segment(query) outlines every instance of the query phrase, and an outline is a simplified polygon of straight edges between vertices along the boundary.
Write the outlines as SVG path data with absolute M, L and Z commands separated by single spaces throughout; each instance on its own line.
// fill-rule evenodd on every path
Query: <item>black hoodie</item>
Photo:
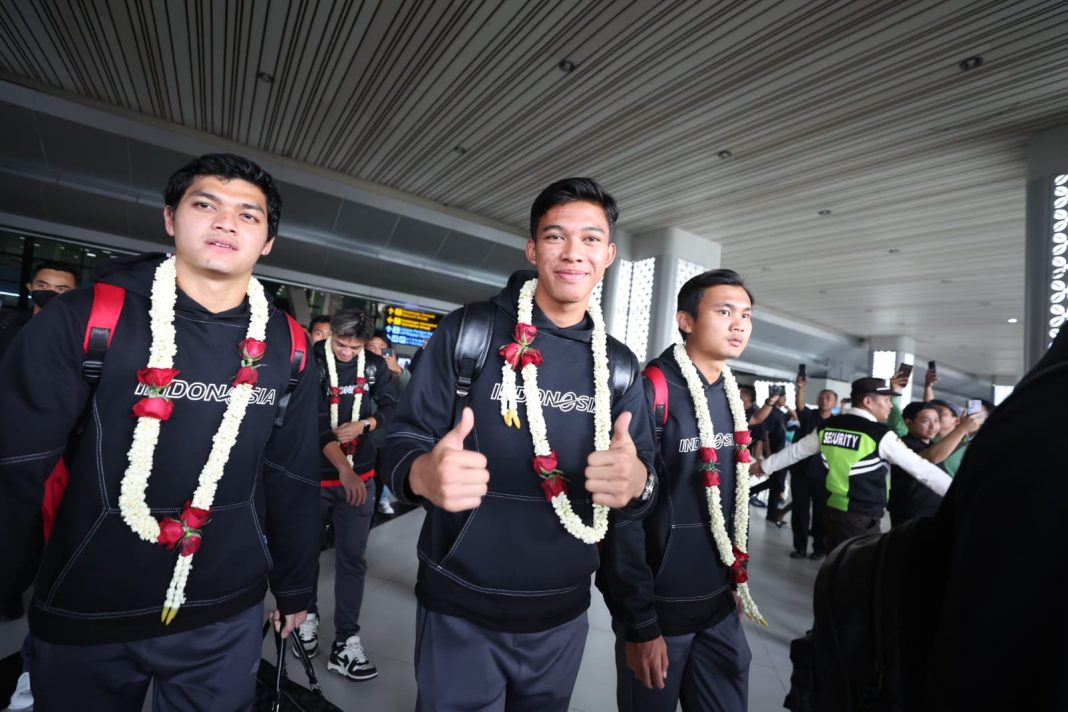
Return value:
M 431 610 L 464 618 L 489 629 L 512 632 L 540 632 L 574 619 L 588 608 L 590 579 L 599 562 L 597 547 L 582 543 L 564 530 L 542 491 L 532 467 L 533 447 L 527 421 L 521 408 L 522 429 L 506 427 L 500 413 L 500 388 L 503 361 L 497 350 L 512 341 L 519 288 L 534 274 L 520 271 L 491 302 L 495 308 L 493 334 L 486 364 L 472 385 L 469 403 L 475 413 L 475 425 L 465 447 L 486 454 L 490 476 L 487 493 L 478 509 L 452 514 L 427 503 L 427 513 L 418 545 L 420 564 L 416 592 L 420 604 Z M 549 440 L 567 477 L 572 506 L 587 525 L 592 519 L 592 505 L 582 477 L 593 445 L 593 362 L 590 346 L 592 324 L 589 318 L 571 328 L 558 328 L 535 306 L 532 319 L 538 330 L 535 345 L 545 358 L 538 371 Z M 454 387 L 453 354 L 462 314 L 459 310 L 443 318 L 400 401 L 383 454 L 383 477 L 400 498 L 414 500 L 407 481 L 412 460 L 429 450 L 453 427 Z M 617 351 L 629 357 L 633 383 L 612 406 L 612 421 L 625 410 L 634 414 L 630 429 L 639 456 L 648 466 L 655 457 L 651 421 L 634 356 L 620 344 Z M 623 512 L 621 516 L 643 516 L 648 505 Z
M 160 623 L 160 613 L 177 555 L 158 544 L 141 541 L 121 518 L 118 499 L 135 423 L 131 408 L 141 398 L 136 373 L 147 364 L 150 342 L 149 297 L 154 271 L 163 256 L 149 255 L 110 262 L 97 278 L 126 289 L 124 305 L 106 356 L 85 429 L 68 452 L 70 478 L 40 568 L 30 612 L 31 632 L 50 643 L 95 644 L 145 639 L 196 628 L 227 618 L 262 601 L 269 581 L 282 613 L 304 611 L 310 598 L 318 552 L 319 492 L 316 387 L 315 368 L 306 367 L 290 399 L 283 425 L 274 427 L 278 403 L 289 381 L 290 334 L 285 315 L 271 307 L 258 385 L 221 478 L 186 590 L 186 600 L 170 626 Z M 91 392 L 81 374 L 82 341 L 94 295 L 91 287 L 65 293 L 24 328 L 0 366 L 0 571 L 14 572 L 41 503 L 44 481 L 63 452 Z M 235 309 L 212 315 L 179 290 L 175 322 L 178 349 L 174 367 L 182 371 L 170 389 L 174 415 L 162 425 L 145 498 L 157 518 L 178 516 L 183 503 L 191 498 L 225 408 L 229 386 L 240 365 L 238 342 L 245 337 L 249 316 L 247 300 Z M 7 595 L 10 579 L 5 576 L 0 594 Z
M 665 425 L 659 448 L 660 493 L 651 514 L 642 522 L 620 522 L 612 528 L 606 541 L 604 563 L 597 580 L 615 620 L 623 625 L 625 640 L 637 642 L 649 641 L 660 635 L 680 635 L 698 632 L 719 622 L 734 609 L 732 576 L 719 558 L 710 528 L 710 520 L 698 453 L 699 433 L 691 395 L 670 347 L 650 364 L 662 370 L 668 387 L 668 421 Z M 725 395 L 722 376 L 711 385 L 698 370 L 707 399 L 714 430 L 720 481 L 721 503 L 727 532 L 733 537 L 736 474 L 733 422 Z M 651 384 L 643 378 L 650 403 L 653 399 Z

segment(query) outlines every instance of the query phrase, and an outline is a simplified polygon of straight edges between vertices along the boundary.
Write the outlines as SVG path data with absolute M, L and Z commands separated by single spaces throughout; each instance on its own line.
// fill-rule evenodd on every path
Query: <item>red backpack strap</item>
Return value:
M 99 380 L 102 370 L 104 357 L 114 335 L 115 328 L 124 303 L 125 289 L 118 286 L 97 281 L 94 285 L 93 301 L 83 340 L 83 346 L 86 356 L 82 366 L 82 373 L 85 380 L 94 384 Z
M 668 419 L 668 390 L 665 376 L 659 367 L 650 365 L 643 370 L 642 375 L 652 384 L 654 397 L 653 408 L 657 440 L 661 438 Z
M 291 339 L 290 360 L 291 373 L 287 392 L 292 391 L 298 382 L 300 373 L 304 370 L 307 358 L 307 337 L 302 326 L 291 316 L 286 312 L 286 317 Z

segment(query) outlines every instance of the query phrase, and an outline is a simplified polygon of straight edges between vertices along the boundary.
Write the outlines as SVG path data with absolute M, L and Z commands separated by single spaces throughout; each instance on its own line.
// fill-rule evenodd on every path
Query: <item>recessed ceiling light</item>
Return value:
M 717 155 L 721 159 L 727 159 L 732 157 L 732 152 L 728 150 L 720 150 Z
M 97 256 L 96 253 L 90 252 L 87 251 L 85 254 L 87 257 L 95 257 Z
M 819 216 L 828 216 L 832 214 L 832 211 L 828 209 L 823 209 L 818 211 Z
M 822 295 L 826 295 L 828 291 L 824 290 L 819 290 L 818 293 Z
M 770 272 L 771 270 L 771 268 L 766 266 L 762 266 L 760 269 L 761 272 Z
M 1018 323 L 1018 319 L 1016 318 L 1010 318 L 1006 321 L 1011 324 L 1015 324 Z
M 274 76 L 270 73 L 261 71 L 257 73 L 257 78 L 258 80 L 267 84 L 272 84 L 274 80 Z
M 990 302 L 988 301 L 981 301 L 977 304 L 980 306 L 990 306 Z
M 979 67 L 983 64 L 983 56 L 975 55 L 962 60 L 958 65 L 962 71 L 968 71 L 973 70 Z
M 947 279 L 942 279 L 941 278 L 940 283 L 945 284 L 950 284 L 951 282 L 951 280 Z
M 559 70 L 565 73 L 571 73 L 576 67 L 575 63 L 569 60 L 565 59 L 559 62 L 557 66 Z
M 451 150 L 458 155 L 463 155 L 467 152 L 465 148 L 461 146 L 456 146 Z
M 900 249 L 898 248 L 891 248 L 888 250 L 888 254 L 896 254 L 900 253 Z

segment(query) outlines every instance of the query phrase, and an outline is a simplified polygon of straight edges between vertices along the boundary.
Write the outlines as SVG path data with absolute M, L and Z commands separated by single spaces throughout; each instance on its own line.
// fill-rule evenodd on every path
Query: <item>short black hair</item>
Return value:
M 903 419 L 912 421 L 917 416 L 920 411 L 927 409 L 933 410 L 937 413 L 937 409 L 935 405 L 928 402 L 918 401 L 914 401 L 905 406 L 902 412 Z
M 393 348 L 393 343 L 384 330 L 376 330 L 373 334 L 371 338 L 381 338 L 388 348 Z
M 76 286 L 79 282 L 80 276 L 78 269 L 70 265 L 58 262 L 45 261 L 37 265 L 33 271 L 31 281 L 37 277 L 38 273 L 44 270 L 48 270 L 65 272 L 71 274 L 74 280 Z
M 218 153 L 201 155 L 184 166 L 171 175 L 164 191 L 164 202 L 172 211 L 176 210 L 183 196 L 196 178 L 202 176 L 212 176 L 224 180 L 239 179 L 256 185 L 265 195 L 267 207 L 267 225 L 268 239 L 272 239 L 277 235 L 281 212 L 282 200 L 271 175 L 250 159 L 235 154 Z
M 735 286 L 744 289 L 750 300 L 752 306 L 756 304 L 752 294 L 745 284 L 743 279 L 736 271 L 729 269 L 716 269 L 704 272 L 688 280 L 679 291 L 677 299 L 677 311 L 686 313 L 695 319 L 698 317 L 698 309 L 706 289 L 717 286 Z M 685 341 L 688 335 L 679 328 L 680 337 Z
M 321 314 L 311 319 L 309 323 L 309 331 L 314 331 L 315 326 L 316 324 L 325 323 L 329 324 L 331 321 L 331 315 L 327 314 Z
M 344 309 L 334 313 L 330 318 L 331 328 L 334 337 L 347 338 L 354 338 L 364 342 L 368 341 L 373 334 L 374 328 L 373 322 L 366 312 L 360 309 Z
M 542 217 L 551 209 L 556 206 L 573 202 L 588 202 L 596 204 L 602 208 L 609 227 L 609 239 L 614 232 L 614 227 L 619 215 L 618 205 L 613 197 L 597 182 L 591 178 L 576 177 L 558 181 L 545 188 L 538 196 L 531 207 L 530 220 L 530 238 L 536 241 L 538 225 Z
M 744 392 L 749 394 L 751 400 L 754 402 L 756 401 L 756 392 L 755 388 L 751 385 L 739 385 L 739 391 Z

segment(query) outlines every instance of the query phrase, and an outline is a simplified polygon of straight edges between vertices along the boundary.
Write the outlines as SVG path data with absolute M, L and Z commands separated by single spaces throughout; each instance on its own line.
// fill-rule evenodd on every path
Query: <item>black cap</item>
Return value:
M 873 377 L 867 377 L 853 381 L 851 385 L 851 397 L 854 402 L 859 401 L 864 395 L 871 394 L 894 396 L 900 395 L 900 393 L 894 391 L 887 380 Z

